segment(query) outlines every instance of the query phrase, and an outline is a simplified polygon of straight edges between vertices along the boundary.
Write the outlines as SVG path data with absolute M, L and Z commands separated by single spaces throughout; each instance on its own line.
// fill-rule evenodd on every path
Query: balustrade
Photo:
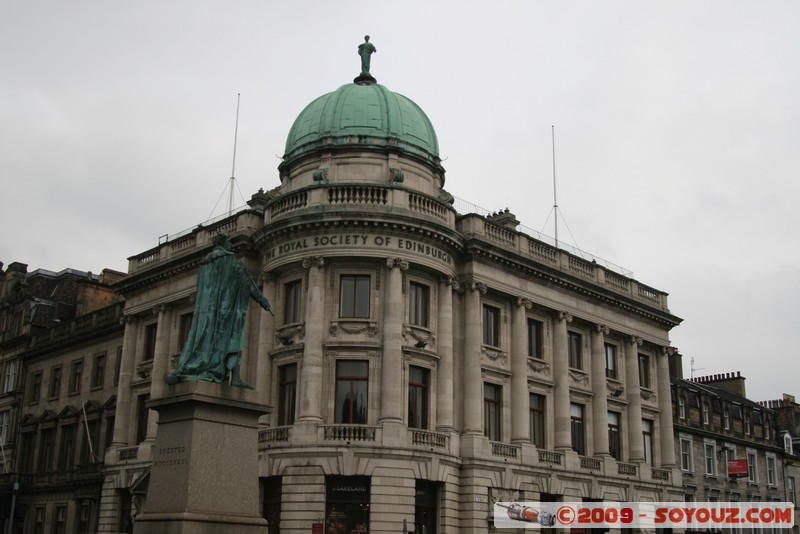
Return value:
M 447 446 L 447 435 L 445 434 L 423 430 L 413 429 L 412 432 L 412 443 L 415 445 L 419 445 L 427 447 L 432 447 L 445 449 Z
M 441 202 L 417 194 L 409 193 L 409 209 L 438 219 L 445 222 L 447 221 L 447 210 Z
M 621 291 L 627 293 L 629 292 L 630 285 L 630 281 L 626 278 L 617 274 L 610 270 L 606 270 L 605 275 L 605 281 L 607 285 L 613 288 Z
M 590 457 L 580 456 L 580 467 L 584 469 L 595 471 L 600 471 L 602 467 L 602 463 L 600 459 Z
M 388 190 L 385 188 L 366 186 L 343 186 L 339 187 L 332 187 L 328 189 L 328 202 L 331 204 L 364 204 L 383 205 L 387 204 L 388 198 Z
M 573 256 L 568 256 L 568 266 L 569 270 L 587 278 L 592 279 L 594 278 L 594 269 L 595 265 L 592 263 Z
M 275 218 L 293 211 L 307 207 L 308 195 L 306 191 L 300 191 L 298 192 L 288 194 L 269 206 L 270 218 Z
M 491 239 L 506 246 L 512 247 L 516 247 L 516 242 L 517 236 L 516 232 L 510 230 L 494 224 L 490 223 L 487 221 L 484 226 L 485 234 Z
M 278 427 L 265 429 L 259 431 L 258 438 L 259 443 L 287 442 L 289 438 L 289 426 Z
M 618 462 L 618 473 L 622 475 L 631 476 L 636 476 L 637 472 L 637 465 L 635 464 L 624 463 Z
M 528 242 L 529 244 L 528 251 L 532 256 L 549 264 L 554 265 L 558 264 L 557 250 L 556 248 L 541 242 L 529 238 Z
M 642 284 L 638 284 L 638 290 L 637 295 L 641 298 L 652 302 L 656 304 L 660 304 L 659 292 Z
M 518 456 L 519 447 L 515 445 L 508 444 L 496 442 L 491 442 L 492 450 L 492 455 L 495 456 L 505 458 L 511 458 L 516 459 Z
M 666 469 L 652 468 L 651 471 L 653 479 L 657 480 L 670 481 L 670 470 Z
M 538 456 L 539 462 L 544 463 L 558 465 L 562 465 L 564 455 L 560 452 L 538 449 Z
M 375 441 L 376 429 L 374 427 L 359 425 L 323 425 L 324 440 L 345 441 Z

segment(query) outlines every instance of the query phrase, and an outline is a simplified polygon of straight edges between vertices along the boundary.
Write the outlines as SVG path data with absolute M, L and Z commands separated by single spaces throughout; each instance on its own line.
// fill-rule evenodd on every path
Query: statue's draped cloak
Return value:
M 202 380 L 217 382 L 223 381 L 228 373 L 227 355 L 240 356 L 245 336 L 245 320 L 250 297 L 260 301 L 262 297 L 245 267 L 232 252 L 216 247 L 202 262 L 198 271 L 198 289 L 192 325 L 176 368 L 170 376 L 181 381 Z

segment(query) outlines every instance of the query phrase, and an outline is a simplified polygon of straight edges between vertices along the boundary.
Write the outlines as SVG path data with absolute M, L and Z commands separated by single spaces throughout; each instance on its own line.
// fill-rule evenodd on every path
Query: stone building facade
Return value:
M 264 512 L 275 532 L 306 532 L 319 521 L 331 532 L 398 532 L 404 520 L 419 532 L 484 532 L 491 527 L 490 511 L 495 500 L 671 500 L 683 497 L 675 461 L 668 368 L 669 330 L 681 321 L 668 310 L 666 293 L 521 233 L 512 214 L 458 214 L 446 190 L 434 128 L 417 104 L 372 81 L 363 79 L 316 99 L 301 113 L 289 133 L 277 188 L 254 195 L 247 210 L 132 257 L 128 277 L 116 287 L 126 297 L 126 324 L 115 433 L 106 467 L 105 513 L 111 519 L 120 494 L 146 484 L 149 444 L 156 429 L 152 416 L 145 430 L 136 408 L 166 388 L 161 379 L 175 361 L 191 314 L 197 262 L 208 252 L 212 235 L 222 228 L 231 235 L 236 251 L 260 278 L 265 296 L 275 303 L 275 318 L 251 308 L 243 373 L 273 410 L 259 436 Z
M 211 249 L 211 237 L 223 230 L 274 306 L 275 318 L 250 305 L 241 374 L 273 412 L 262 418 L 258 441 L 263 512 L 273 532 L 304 533 L 320 522 L 328 533 L 400 532 L 404 521 L 412 531 L 429 533 L 492 531 L 491 508 L 497 500 L 682 501 L 682 475 L 676 457 L 670 382 L 670 330 L 681 322 L 669 309 L 666 294 L 596 260 L 567 252 L 519 230 L 516 218 L 507 211 L 489 214 L 456 211 L 446 185 L 435 132 L 425 113 L 412 101 L 363 76 L 309 103 L 291 127 L 279 172 L 280 186 L 254 194 L 245 209 L 171 238 L 129 259 L 128 275 L 113 287 L 125 299 L 123 330 L 80 349 L 85 354 L 119 354 L 116 378 L 80 405 L 96 408 L 100 432 L 112 430 L 104 447 L 99 496 L 90 512 L 98 532 L 116 532 L 147 505 L 147 486 L 158 421 L 147 402 L 166 394 L 165 375 L 174 365 L 191 324 L 198 263 Z M 88 500 L 55 496 L 40 506 L 44 530 L 62 514 L 71 529 Z M 47 454 L 39 419 L 33 459 Z M 24 524 L 36 527 L 37 504 L 29 501 Z M 36 383 L 30 371 L 46 364 L 33 362 L 25 380 Z M 75 351 L 64 350 L 64 362 L 73 362 Z

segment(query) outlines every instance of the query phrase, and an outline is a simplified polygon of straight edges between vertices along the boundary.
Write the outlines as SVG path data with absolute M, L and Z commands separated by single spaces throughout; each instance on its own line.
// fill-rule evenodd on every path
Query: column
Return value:
M 673 425 L 671 393 L 669 371 L 669 357 L 676 350 L 672 347 L 664 347 L 662 353 L 656 356 L 657 360 L 657 384 L 658 404 L 659 404 L 661 459 L 660 465 L 663 467 L 670 467 L 675 466 L 675 455 Z
M 401 422 L 403 417 L 402 386 L 404 382 L 402 374 L 402 330 L 404 305 L 403 292 L 403 276 L 402 271 L 408 270 L 408 262 L 397 258 L 389 258 L 386 262 L 387 271 L 383 302 L 383 324 L 382 337 L 383 353 L 381 363 L 381 389 L 380 422 L 389 421 Z
M 167 305 L 159 305 L 154 308 L 154 313 L 158 315 L 156 333 L 155 350 L 151 376 L 151 399 L 162 397 L 166 388 L 165 376 L 169 370 L 169 352 L 170 326 L 173 315 L 171 307 Z M 157 413 L 151 410 L 150 419 L 157 419 Z
M 128 445 L 132 431 L 135 426 L 131 420 L 131 414 L 134 407 L 131 397 L 131 383 L 135 371 L 136 355 L 136 347 L 139 331 L 139 322 L 137 318 L 125 314 L 121 320 L 125 325 L 123 340 L 123 347 L 121 355 L 120 375 L 117 390 L 117 397 L 112 446 L 123 447 Z
M 473 281 L 468 284 L 466 292 L 465 319 L 465 342 L 463 375 L 464 385 L 464 434 L 483 434 L 482 412 L 483 408 L 483 389 L 481 367 L 482 322 L 481 311 L 481 295 L 485 294 L 487 289 L 485 284 Z
M 593 430 L 594 442 L 593 447 L 595 456 L 610 456 L 608 438 L 607 415 L 608 410 L 606 378 L 605 373 L 605 337 L 610 331 L 605 325 L 598 324 L 591 334 L 591 373 L 593 397 L 592 403 L 593 409 Z
M 644 444 L 642 432 L 642 406 L 639 376 L 638 348 L 643 342 L 641 338 L 632 335 L 626 344 L 625 353 L 626 388 L 628 401 L 627 422 L 627 431 L 629 450 L 629 461 L 634 462 L 644 462 L 645 458 L 644 451 Z
M 530 401 L 527 378 L 528 370 L 528 356 L 527 343 L 528 339 L 527 326 L 527 310 L 531 309 L 532 303 L 529 299 L 518 297 L 516 301 L 512 323 L 511 342 L 511 363 L 512 433 L 511 438 L 513 442 L 530 442 Z
M 572 448 L 569 389 L 568 358 L 568 342 L 567 323 L 572 322 L 572 316 L 567 312 L 563 311 L 554 316 L 553 353 L 554 403 L 555 450 L 566 450 Z
M 456 284 L 453 277 L 444 277 L 439 280 L 438 290 L 439 300 L 437 327 L 438 327 L 437 346 L 439 358 L 439 364 L 437 376 L 437 431 L 448 432 L 454 430 L 454 396 L 453 383 L 454 379 L 453 346 L 453 323 L 452 292 Z
M 270 353 L 274 347 L 274 325 L 273 316 L 264 310 L 260 315 L 257 354 L 256 381 L 256 390 L 259 395 L 259 402 L 269 405 L 271 401 L 272 381 L 272 362 L 270 357 Z M 275 278 L 270 276 L 264 276 L 263 281 L 262 294 L 270 303 L 275 307 L 276 283 Z
M 319 257 L 311 257 L 303 261 L 303 267 L 309 269 L 307 297 L 305 319 L 306 329 L 303 358 L 300 373 L 300 392 L 301 396 L 298 421 L 322 422 L 322 382 L 323 352 L 322 347 L 324 328 L 324 302 L 325 298 L 324 275 L 324 259 Z

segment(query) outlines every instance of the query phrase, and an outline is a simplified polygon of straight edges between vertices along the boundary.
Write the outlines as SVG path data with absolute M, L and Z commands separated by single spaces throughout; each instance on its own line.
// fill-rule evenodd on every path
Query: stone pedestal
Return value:
M 159 420 L 146 503 L 143 512 L 136 517 L 134 534 L 208 534 L 222 532 L 227 534 L 266 533 L 267 521 L 260 516 L 258 468 L 258 418 L 269 411 L 268 407 L 258 403 L 256 391 L 201 381 L 166 386 L 163 397 L 151 400 L 148 406 L 158 412 Z

